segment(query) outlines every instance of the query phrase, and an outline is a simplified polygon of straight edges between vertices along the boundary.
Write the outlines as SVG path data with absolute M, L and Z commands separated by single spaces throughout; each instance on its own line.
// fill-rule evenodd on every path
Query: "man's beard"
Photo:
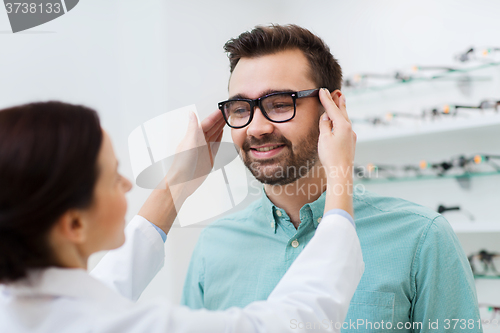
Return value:
M 249 169 L 256 179 L 262 183 L 270 185 L 286 185 L 294 182 L 298 179 L 306 176 L 318 161 L 318 149 L 319 127 L 314 126 L 304 140 L 300 142 L 293 148 L 290 141 L 283 136 L 267 135 L 260 140 L 253 137 L 248 137 L 242 145 L 241 153 L 244 164 Z M 262 160 L 252 158 L 249 152 L 251 146 L 259 146 L 267 144 L 285 145 L 279 157 Z

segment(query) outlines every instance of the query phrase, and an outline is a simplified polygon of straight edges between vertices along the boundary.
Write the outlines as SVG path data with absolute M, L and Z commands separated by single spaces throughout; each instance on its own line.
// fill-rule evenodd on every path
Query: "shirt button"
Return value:
M 296 248 L 300 245 L 299 244 L 298 240 L 293 240 L 295 241 L 292 241 L 291 245 L 295 248 Z
M 322 218 L 323 217 L 321 217 L 317 219 L 317 223 L 319 224 L 321 222 Z
M 274 228 L 275 227 L 275 223 L 273 221 L 271 224 L 271 228 Z
M 281 211 L 279 210 L 276 211 L 277 216 L 281 217 L 282 215 Z

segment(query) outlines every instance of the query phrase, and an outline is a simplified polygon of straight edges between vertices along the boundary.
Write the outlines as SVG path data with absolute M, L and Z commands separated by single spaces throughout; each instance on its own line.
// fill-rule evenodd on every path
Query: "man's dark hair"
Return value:
M 329 48 L 322 39 L 312 33 L 308 30 L 296 25 L 272 25 L 270 26 L 257 26 L 251 31 L 244 32 L 236 38 L 230 40 L 225 44 L 224 49 L 228 54 L 230 61 L 230 72 L 232 73 L 238 62 L 242 58 L 252 58 L 276 53 L 281 51 L 297 49 L 301 50 L 309 61 L 312 79 L 316 82 L 318 88 L 325 87 L 332 91 L 336 90 L 341 88 L 342 78 L 342 73 L 341 68 L 337 61 L 330 52 Z
M 56 102 L 46 102 L 28 104 L 0 110 L 0 283 L 12 282 L 25 277 L 30 269 L 57 266 L 48 242 L 48 235 L 58 218 L 68 210 L 74 208 L 86 208 L 91 205 L 95 186 L 99 172 L 97 162 L 103 136 L 97 112 L 86 107 Z

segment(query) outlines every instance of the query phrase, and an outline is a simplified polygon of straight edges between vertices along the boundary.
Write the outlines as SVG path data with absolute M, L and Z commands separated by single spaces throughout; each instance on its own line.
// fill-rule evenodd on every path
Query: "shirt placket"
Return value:
M 285 260 L 288 267 L 297 257 L 303 249 L 306 243 L 306 237 L 304 237 L 311 225 L 312 220 L 312 214 L 309 207 L 303 211 L 301 208 L 301 215 L 300 213 L 301 222 L 298 228 L 296 230 L 289 217 L 283 209 L 276 208 L 275 213 L 278 224 L 287 236 L 288 240 L 285 246 Z

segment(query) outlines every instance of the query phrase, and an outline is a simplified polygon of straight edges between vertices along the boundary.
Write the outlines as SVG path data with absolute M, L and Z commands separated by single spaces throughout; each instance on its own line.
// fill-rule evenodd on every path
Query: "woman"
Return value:
M 131 189 L 131 183 L 118 173 L 116 160 L 109 136 L 102 130 L 96 113 L 88 108 L 55 102 L 24 105 L 0 111 L 0 284 L 0 332 L 291 332 L 295 332 L 307 323 L 323 323 L 329 330 L 339 331 L 346 314 L 349 303 L 363 270 L 360 246 L 354 229 L 348 219 L 338 214 L 326 215 L 314 237 L 280 282 L 266 302 L 255 302 L 243 309 L 232 308 L 224 312 L 195 311 L 165 303 L 133 304 L 163 262 L 163 242 L 160 233 L 167 233 L 176 216 L 176 209 L 201 183 L 210 166 L 212 153 L 206 144 L 204 152 L 196 149 L 202 141 L 220 142 L 224 122 L 219 112 L 211 114 L 199 128 L 195 115 L 191 117 L 188 133 L 181 146 L 191 152 L 175 162 L 163 185 L 153 192 L 137 215 L 127 226 L 127 243 L 124 232 L 126 206 L 125 193 Z M 325 167 L 352 167 L 355 139 L 342 102 L 339 110 L 327 92 L 321 91 L 320 98 L 327 112 L 320 122 L 319 156 Z M 350 176 L 340 177 L 330 177 L 328 187 L 343 186 L 343 194 L 327 193 L 326 210 L 337 208 L 345 210 L 352 216 L 352 199 L 348 190 L 352 183 Z M 86 272 L 88 258 L 93 252 L 116 249 L 103 259 L 91 278 Z M 333 135 L 331 118 L 335 124 L 335 135 Z

